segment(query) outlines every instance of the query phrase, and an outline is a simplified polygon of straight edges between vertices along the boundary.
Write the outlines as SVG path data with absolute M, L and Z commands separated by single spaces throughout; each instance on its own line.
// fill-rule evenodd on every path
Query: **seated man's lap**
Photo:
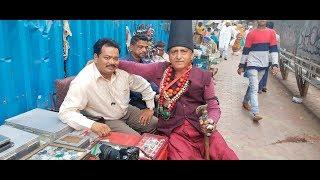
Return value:
M 145 126 L 140 123 L 140 116 L 142 112 L 139 108 L 129 105 L 127 114 L 123 117 L 123 119 L 126 123 L 127 124 L 131 127 L 137 131 L 141 133 L 150 132 L 156 131 L 155 130 L 157 126 L 158 120 L 154 115 L 151 119 L 149 123 L 150 124 L 145 125 Z
M 181 159 L 182 160 L 190 160 L 203 159 L 203 141 L 201 141 L 203 136 L 186 120 L 185 120 L 184 124 L 174 129 L 169 138 L 168 157 L 168 159 L 177 160 Z
M 105 122 L 110 128 L 111 130 L 111 132 L 118 132 L 125 133 L 129 134 L 140 135 L 138 132 L 133 129 L 122 120 L 109 120 Z
M 157 118 L 153 116 L 149 124 L 145 125 L 145 126 L 140 123 L 140 116 L 142 112 L 141 110 L 136 107 L 129 105 L 127 114 L 121 119 L 119 120 L 108 120 L 104 122 L 110 127 L 110 128 L 112 132 L 119 132 L 131 134 L 139 135 L 146 132 L 150 132 L 151 133 L 156 130 L 156 128 L 158 120 Z
M 175 129 L 172 133 L 169 138 L 169 148 L 168 159 L 183 159 L 187 160 L 204 159 L 204 136 L 194 127 L 186 120 L 185 123 Z M 227 144 L 221 134 L 217 130 L 209 137 L 210 151 L 210 158 L 214 160 L 218 160 L 229 159 L 236 160 L 238 158 L 234 152 Z

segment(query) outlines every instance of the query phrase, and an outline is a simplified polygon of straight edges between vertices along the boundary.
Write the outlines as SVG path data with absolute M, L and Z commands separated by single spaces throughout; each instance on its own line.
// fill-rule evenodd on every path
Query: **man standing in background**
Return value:
M 122 60 L 127 61 L 131 61 L 139 63 L 143 63 L 143 64 L 152 62 L 152 60 L 146 58 L 148 49 L 148 37 L 144 35 L 136 35 L 131 38 L 129 49 L 129 54 L 121 59 Z M 142 96 L 141 93 L 130 91 L 130 105 L 132 105 L 139 108 L 140 109 L 145 109 L 147 108 L 146 103 L 142 100 Z M 151 82 L 150 83 L 153 90 L 153 91 L 158 92 L 158 87 L 155 83 Z
M 237 71 L 240 76 L 246 70 L 246 76 L 249 80 L 249 85 L 243 100 L 243 106 L 246 110 L 251 111 L 254 121 L 258 121 L 262 119 L 262 116 L 259 115 L 258 94 L 259 82 L 264 74 L 269 65 L 269 54 L 272 61 L 272 71 L 274 75 L 279 71 L 278 64 L 278 49 L 277 44 L 276 35 L 275 31 L 266 27 L 266 20 L 258 20 L 258 28 L 255 29 L 248 33 L 243 51 L 242 57 Z
M 155 50 L 156 50 L 153 60 L 153 62 L 169 62 L 169 55 L 165 52 L 164 47 L 165 49 L 165 45 L 164 42 L 160 41 L 159 40 L 155 46 Z
M 223 60 L 227 60 L 228 57 L 227 56 L 229 46 L 231 38 L 233 33 L 233 29 L 230 21 L 226 21 L 225 24 L 221 29 L 219 37 L 219 49 L 221 53 L 221 57 L 225 59 Z
M 265 73 L 259 83 L 259 89 L 258 93 L 267 92 L 267 87 L 266 89 L 268 76 L 269 69 L 267 68 Z M 280 48 L 280 37 L 276 32 L 276 37 L 278 49 Z M 267 28 L 272 29 L 273 29 L 274 25 L 274 23 L 272 22 L 267 22 Z M 270 58 L 269 67 L 270 67 L 271 63 L 271 59 L 272 60 L 270 56 Z

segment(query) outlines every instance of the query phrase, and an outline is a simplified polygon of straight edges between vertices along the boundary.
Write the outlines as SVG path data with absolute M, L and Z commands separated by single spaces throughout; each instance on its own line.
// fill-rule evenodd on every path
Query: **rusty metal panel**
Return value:
M 281 42 L 280 46 L 285 49 L 291 52 L 296 52 L 298 57 L 299 56 L 303 58 L 308 58 L 320 65 L 320 20 L 275 20 L 275 29 L 280 36 Z

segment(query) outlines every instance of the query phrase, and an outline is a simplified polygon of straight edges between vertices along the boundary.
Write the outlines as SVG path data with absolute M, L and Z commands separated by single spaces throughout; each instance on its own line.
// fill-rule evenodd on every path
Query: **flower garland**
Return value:
M 187 72 L 180 77 L 178 81 L 174 83 L 178 86 L 175 88 L 167 87 L 169 88 L 165 89 L 173 80 L 174 76 L 173 71 L 173 69 L 170 65 L 164 72 L 164 76 L 160 84 L 160 91 L 159 106 L 158 110 L 160 115 L 162 116 L 164 120 L 168 120 L 170 117 L 172 111 L 176 104 L 176 102 L 183 94 L 186 90 L 189 84 L 188 78 L 191 70 L 192 66 L 190 65 L 187 70 Z

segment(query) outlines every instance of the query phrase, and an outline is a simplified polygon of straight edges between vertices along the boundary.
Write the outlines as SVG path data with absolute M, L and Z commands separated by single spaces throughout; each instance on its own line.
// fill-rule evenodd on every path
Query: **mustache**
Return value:
M 108 65 L 105 67 L 110 67 L 117 68 L 117 65 Z

